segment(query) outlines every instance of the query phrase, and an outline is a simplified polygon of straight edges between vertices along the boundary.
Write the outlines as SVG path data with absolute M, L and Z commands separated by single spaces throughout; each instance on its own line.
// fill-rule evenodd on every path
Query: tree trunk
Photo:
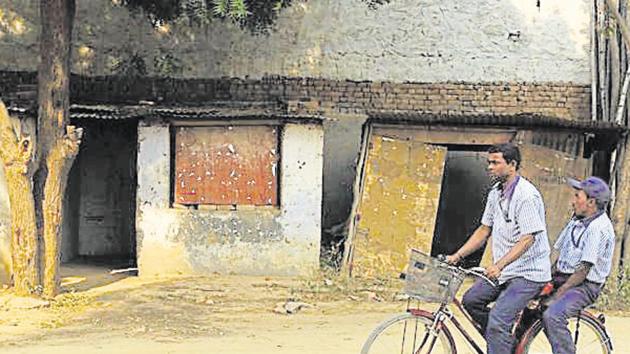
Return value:
M 612 220 L 614 224 L 616 239 L 612 273 L 610 278 L 616 280 L 623 274 L 623 267 L 627 265 L 630 255 L 628 249 L 630 246 L 629 238 L 628 218 L 630 214 L 630 155 L 628 152 L 628 140 L 627 138 L 619 144 L 617 150 L 617 159 L 616 164 L 620 165 L 614 169 L 619 172 L 612 177 L 616 177 L 617 184 L 616 189 L 616 198 L 612 212 Z M 624 17 L 619 13 L 616 0 L 606 0 L 608 11 L 614 18 L 620 32 L 626 51 L 630 46 L 630 30 L 627 25 Z M 616 121 L 622 120 L 621 124 L 628 124 L 622 119 L 618 119 L 623 117 L 623 108 L 619 108 Z M 617 281 L 613 281 L 612 284 L 614 290 L 617 285 Z M 621 99 L 625 99 L 622 92 Z M 622 101 L 618 104 L 621 107 Z M 616 103 L 612 101 L 611 105 Z M 624 48 L 623 44 L 620 48 Z
M 621 83 L 620 77 L 621 73 L 620 62 L 619 31 L 615 30 L 610 37 L 610 59 L 609 63 L 610 69 L 610 98 L 609 96 L 610 103 L 609 116 L 604 118 L 609 121 L 615 121 L 616 115 L 616 107 L 618 106 Z M 612 0 L 608 0 L 614 3 L 614 6 L 617 6 L 616 1 Z
M 11 245 L 13 282 L 15 293 L 22 295 L 26 295 L 39 292 L 40 279 L 38 238 L 32 190 L 33 160 L 33 145 L 30 138 L 22 135 L 18 120 L 10 117 L 3 103 L 0 100 L 0 156 L 4 165 L 5 172 L 11 210 Z
M 81 129 L 76 129 L 72 126 L 68 126 L 67 133 L 63 139 L 57 141 L 56 144 L 48 154 L 46 162 L 48 172 L 44 190 L 43 214 L 44 222 L 44 242 L 45 246 L 44 261 L 44 295 L 51 297 L 57 294 L 59 287 L 59 279 L 60 246 L 62 233 L 63 207 L 63 199 L 70 169 L 78 152 L 81 135 Z
M 612 276 L 609 278 L 615 280 L 622 274 L 622 247 L 628 247 L 628 243 L 624 241 L 627 226 L 628 216 L 628 197 L 630 194 L 630 161 L 628 161 L 630 154 L 627 153 L 627 140 L 618 145 L 618 149 L 621 153 L 617 156 L 620 166 L 617 180 L 618 182 L 616 196 L 617 196 L 612 213 L 612 220 L 614 227 L 616 239 L 613 259 Z
M 40 0 L 41 31 L 40 40 L 40 51 L 41 57 L 38 81 L 39 106 L 38 129 L 38 158 L 39 164 L 35 182 L 34 205 L 40 222 L 43 242 L 44 294 L 49 297 L 58 294 L 61 231 L 62 205 L 68 173 L 78 150 L 82 130 L 69 127 L 69 90 L 72 28 L 75 11 L 75 0 Z
M 604 2 L 604 0 L 596 0 L 597 5 L 596 24 L 596 31 L 598 38 L 598 54 L 597 58 L 598 64 L 598 79 L 599 87 L 598 85 L 599 96 L 602 118 L 602 120 L 608 120 L 609 115 L 608 114 L 609 103 L 608 98 L 608 63 L 607 59 L 608 45 L 608 41 L 604 33 L 604 29 L 606 25 L 606 12 Z

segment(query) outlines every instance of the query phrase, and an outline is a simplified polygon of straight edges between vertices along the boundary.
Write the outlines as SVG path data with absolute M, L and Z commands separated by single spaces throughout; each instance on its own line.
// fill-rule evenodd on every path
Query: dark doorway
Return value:
M 79 154 L 72 168 L 68 185 L 66 209 L 67 215 L 73 215 L 66 221 L 62 254 L 62 261 L 88 261 L 103 264 L 114 264 L 118 266 L 136 266 L 136 242 L 135 235 L 136 163 L 137 121 L 95 120 L 82 120 L 74 123 L 85 129 Z
M 486 195 L 491 183 L 486 171 L 486 155 L 487 147 L 483 146 L 475 147 L 468 147 L 449 146 L 446 159 L 432 248 L 431 254 L 435 256 L 439 254 L 452 254 L 465 243 L 467 239 L 479 224 L 485 205 Z M 477 266 L 483 256 L 484 248 L 469 256 L 465 261 L 464 266 Z

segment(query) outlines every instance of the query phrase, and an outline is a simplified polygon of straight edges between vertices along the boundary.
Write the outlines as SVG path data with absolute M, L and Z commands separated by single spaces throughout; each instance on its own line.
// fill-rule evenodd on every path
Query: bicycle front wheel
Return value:
M 610 338 L 605 331 L 601 324 L 595 319 L 588 315 L 581 315 L 578 322 L 578 316 L 570 318 L 568 326 L 570 332 L 576 346 L 576 354 L 608 354 L 612 353 L 612 344 Z M 517 353 L 524 354 L 552 353 L 551 346 L 545 333 L 544 333 L 542 321 L 535 322 L 523 337 Z
M 455 353 L 455 345 L 452 337 L 447 328 L 442 325 L 437 330 L 433 330 L 433 320 L 432 316 L 423 314 L 417 315 L 410 313 L 406 313 L 394 317 L 380 324 L 369 336 L 362 349 L 361 354 L 390 354 L 397 353 L 426 354 L 430 353 L 435 354 L 450 354 Z

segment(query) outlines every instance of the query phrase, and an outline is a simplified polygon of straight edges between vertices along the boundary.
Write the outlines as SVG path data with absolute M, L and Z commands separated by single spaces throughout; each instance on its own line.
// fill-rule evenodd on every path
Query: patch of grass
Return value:
M 293 300 L 312 301 L 326 301 L 345 300 L 349 298 L 356 301 L 373 301 L 377 299 L 385 301 L 390 301 L 394 299 L 395 295 L 401 292 L 403 285 L 400 280 L 393 278 L 372 278 L 350 277 L 337 270 L 336 268 L 323 266 L 320 271 L 310 276 L 302 278 L 298 285 L 290 289 L 291 296 Z
M 69 320 L 73 319 L 73 315 L 83 311 L 94 304 L 94 297 L 83 293 L 70 292 L 69 293 L 62 294 L 50 300 L 50 314 L 49 318 L 39 323 L 39 327 L 45 329 L 53 329 L 63 327 Z
M 93 303 L 94 300 L 92 296 L 82 293 L 69 292 L 58 296 L 51 301 L 51 309 L 56 310 L 69 311 L 80 310 Z
M 630 310 L 630 267 L 626 267 L 623 273 L 617 286 L 613 284 L 608 283 L 600 295 L 596 303 L 596 307 L 603 310 L 622 311 L 626 312 Z
M 59 318 L 55 318 L 48 320 L 44 321 L 39 324 L 40 328 L 45 329 L 54 329 L 62 327 L 65 322 L 63 319 Z

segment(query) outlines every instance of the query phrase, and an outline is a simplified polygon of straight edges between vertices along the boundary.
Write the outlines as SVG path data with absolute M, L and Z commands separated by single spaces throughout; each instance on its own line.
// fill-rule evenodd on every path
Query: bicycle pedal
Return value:
M 536 300 L 530 300 L 527 304 L 527 309 L 531 310 L 535 310 L 540 304 L 540 300 L 534 299 Z

